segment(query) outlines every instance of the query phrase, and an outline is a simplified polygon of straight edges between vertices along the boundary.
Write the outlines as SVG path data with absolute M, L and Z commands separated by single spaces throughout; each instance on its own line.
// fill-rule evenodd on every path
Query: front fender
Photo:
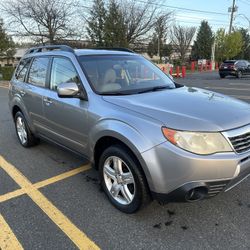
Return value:
M 152 141 L 149 140 L 149 135 L 148 137 L 144 135 L 133 127 L 126 123 L 118 120 L 110 119 L 103 119 L 93 127 L 89 135 L 90 149 L 90 153 L 91 157 L 93 157 L 94 148 L 98 140 L 104 137 L 109 136 L 117 139 L 121 141 L 130 148 L 139 161 L 148 181 L 149 187 L 151 187 L 152 183 L 152 179 L 148 167 L 145 162 L 141 155 L 144 152 L 155 146 Z M 90 160 L 93 161 L 93 158 Z

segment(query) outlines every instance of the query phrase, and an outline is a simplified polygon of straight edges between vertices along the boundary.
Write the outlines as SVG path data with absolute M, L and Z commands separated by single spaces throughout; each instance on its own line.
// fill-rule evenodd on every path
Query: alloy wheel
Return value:
M 118 203 L 122 205 L 126 205 L 130 204 L 133 200 L 135 195 L 136 190 L 135 185 L 135 181 L 132 173 L 130 169 L 126 163 L 120 158 L 116 156 L 111 156 L 106 159 L 106 160 L 104 164 L 103 171 L 104 181 L 107 189 L 109 193 Z
M 27 133 L 25 123 L 22 117 L 18 116 L 16 120 L 16 125 L 17 133 L 21 143 L 24 144 L 27 142 Z

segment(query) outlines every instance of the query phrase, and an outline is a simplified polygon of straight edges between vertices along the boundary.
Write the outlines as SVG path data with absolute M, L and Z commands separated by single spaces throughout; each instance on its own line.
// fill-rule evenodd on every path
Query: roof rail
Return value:
M 102 50 L 109 50 L 118 51 L 122 51 L 126 52 L 135 53 L 133 50 L 126 48 L 112 47 L 106 47 L 108 48 L 104 47 L 95 47 L 97 48 L 93 48 L 91 49 Z
M 65 45 L 43 45 L 45 46 L 41 46 L 30 48 L 25 54 L 25 55 L 33 53 L 36 53 L 45 51 L 58 50 L 65 51 L 69 52 L 74 53 L 74 49 L 69 46 Z

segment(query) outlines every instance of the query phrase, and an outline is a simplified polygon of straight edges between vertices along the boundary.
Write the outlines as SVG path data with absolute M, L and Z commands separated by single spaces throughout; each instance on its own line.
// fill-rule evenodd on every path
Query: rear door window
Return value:
M 25 59 L 24 59 L 20 62 L 16 71 L 15 76 L 18 81 L 25 82 L 25 77 L 29 67 L 30 66 L 31 58 L 27 58 Z
M 33 60 L 29 73 L 28 83 L 41 87 L 45 87 L 47 75 L 49 62 L 50 58 L 48 57 L 37 57 Z

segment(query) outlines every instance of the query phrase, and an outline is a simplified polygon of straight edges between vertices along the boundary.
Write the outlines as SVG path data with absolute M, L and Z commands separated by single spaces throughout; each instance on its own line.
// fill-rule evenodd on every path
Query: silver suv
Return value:
M 44 46 L 30 49 L 21 60 L 11 81 L 9 93 L 9 102 L 15 125 L 18 138 L 22 146 L 29 147 L 37 144 L 39 138 L 45 139 L 81 154 L 91 162 L 99 171 L 101 184 L 111 203 L 123 212 L 130 213 L 134 212 L 153 198 L 163 202 L 176 201 L 195 201 L 214 196 L 220 192 L 229 190 L 250 175 L 250 107 L 247 103 L 216 93 L 196 88 L 183 86 L 175 83 L 157 67 L 143 57 L 128 50 L 75 50 L 66 46 Z

